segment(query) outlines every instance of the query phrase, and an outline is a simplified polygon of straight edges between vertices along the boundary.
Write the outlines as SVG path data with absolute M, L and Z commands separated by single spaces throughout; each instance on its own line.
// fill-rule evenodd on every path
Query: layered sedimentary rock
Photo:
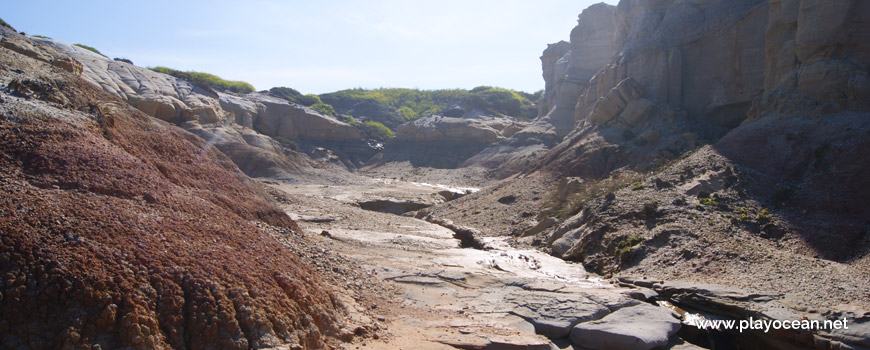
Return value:
M 284 212 L 262 197 L 261 191 L 227 157 L 202 139 L 165 122 L 156 120 L 78 77 L 52 65 L 5 48 L 0 48 L 0 84 L 6 87 L 0 97 L 0 209 L 0 329 L 0 348 L 250 349 L 285 345 L 291 348 L 324 348 L 342 325 L 343 308 L 325 283 L 261 227 L 292 236 L 299 230 Z M 27 40 L 16 33 L 0 27 L 1 36 Z
M 190 128 L 222 129 L 215 133 L 234 135 L 227 138 L 215 138 L 215 145 L 228 154 L 245 170 L 253 168 L 273 168 L 267 172 L 251 172 L 251 176 L 290 176 L 305 168 L 308 164 L 295 162 L 302 157 L 295 154 L 283 161 L 275 161 L 286 153 L 284 149 L 274 150 L 280 143 L 264 147 L 257 143 L 237 142 L 244 139 L 234 124 L 268 136 L 279 137 L 293 142 L 304 151 L 319 147 L 328 147 L 345 157 L 346 165 L 353 166 L 361 163 L 374 154 L 374 150 L 367 147 L 362 134 L 354 127 L 306 107 L 261 93 L 252 93 L 242 96 L 215 91 L 179 78 L 135 66 L 126 62 L 111 60 L 84 49 L 51 39 L 43 38 L 37 40 L 54 46 L 84 66 L 82 76 L 109 93 L 118 97 L 150 116 Z M 252 167 L 251 157 L 263 163 Z M 242 154 L 237 149 L 247 149 Z
M 578 17 L 578 24 L 571 32 L 570 43 L 562 41 L 548 46 L 541 56 L 545 91 L 539 106 L 539 116 L 526 127 L 507 138 L 491 145 L 463 163 L 467 166 L 481 166 L 492 169 L 495 177 L 506 177 L 521 171 L 550 148 L 557 144 L 575 128 L 575 109 L 578 97 L 588 89 L 590 79 L 602 66 L 608 62 L 615 51 L 614 43 L 612 39 L 616 28 L 614 14 L 616 7 L 601 3 L 587 8 Z
M 600 70 L 603 65 L 609 62 L 615 50 L 613 36 L 616 28 L 614 14 L 616 7 L 601 2 L 584 10 L 578 17 L 578 24 L 571 32 L 569 46 L 562 42 L 548 46 L 541 58 L 545 83 L 545 106 L 546 114 L 540 119 L 554 127 L 557 135 L 564 136 L 574 128 L 574 110 L 579 96 L 586 90 L 593 75 Z
M 592 78 L 589 89 L 579 99 L 576 112 L 577 122 L 588 121 L 596 125 L 597 120 L 588 119 L 599 101 L 621 81 L 632 77 L 645 91 L 645 97 L 653 102 L 684 111 L 695 119 L 726 127 L 734 127 L 742 121 L 752 101 L 763 89 L 764 64 L 764 37 L 758 34 L 764 31 L 768 9 L 765 0 L 711 1 L 627 1 L 621 1 L 615 14 L 617 26 L 615 37 L 618 52 L 610 62 Z
M 764 95 L 756 101 L 751 118 L 756 119 L 770 113 L 786 113 L 810 110 L 825 114 L 843 111 L 870 111 L 870 77 L 867 72 L 870 59 L 870 4 L 864 1 L 787 1 L 771 0 L 769 4 L 768 19 L 765 31 Z
M 409 160 L 413 165 L 441 168 L 454 168 L 460 165 L 467 159 L 491 144 L 505 138 L 505 134 L 510 134 L 525 125 L 507 118 L 482 116 L 466 118 L 457 118 L 438 115 L 430 115 L 402 125 L 397 130 L 396 136 L 387 146 L 385 151 L 376 158 L 374 162 L 397 161 Z

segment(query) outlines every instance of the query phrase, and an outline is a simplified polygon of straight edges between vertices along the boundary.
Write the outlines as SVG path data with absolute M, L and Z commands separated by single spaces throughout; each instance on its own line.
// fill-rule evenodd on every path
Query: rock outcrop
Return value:
M 572 30 L 569 43 L 563 41 L 558 43 L 549 45 L 541 57 L 545 91 L 539 106 L 539 116 L 526 127 L 508 138 L 490 146 L 465 162 L 464 166 L 480 166 L 491 169 L 495 177 L 502 178 L 518 173 L 560 141 L 575 128 L 575 109 L 578 99 L 588 88 L 590 80 L 599 69 L 610 60 L 615 50 L 612 38 L 616 29 L 614 15 L 616 7 L 602 3 L 598 3 L 583 11 L 578 18 L 578 25 Z
M 544 97 L 546 114 L 542 115 L 541 120 L 553 126 L 557 135 L 564 138 L 574 127 L 574 110 L 580 95 L 588 88 L 590 79 L 610 60 L 615 51 L 613 36 L 616 29 L 614 16 L 615 6 L 599 3 L 584 10 L 578 17 L 578 24 L 572 31 L 570 37 L 571 42 L 567 49 L 564 43 L 550 45 L 541 57 L 545 83 L 545 93 Z M 557 61 L 552 59 L 558 56 Z
M 640 304 L 635 306 L 622 308 L 597 321 L 591 321 L 577 324 L 571 331 L 571 338 L 573 343 L 584 348 L 597 349 L 607 349 L 644 350 L 663 347 L 668 344 L 670 339 L 680 328 L 681 321 L 667 309 L 647 304 Z
M 526 124 L 509 118 L 480 115 L 473 115 L 466 118 L 447 117 L 439 115 L 431 115 L 401 125 L 397 130 L 396 137 L 385 146 L 384 152 L 376 157 L 374 162 L 409 161 L 414 165 L 441 168 L 455 168 L 485 148 L 522 128 Z
M 607 96 L 610 90 L 627 78 L 633 78 L 643 89 L 647 99 L 685 112 L 697 121 L 731 129 L 743 120 L 752 101 L 763 89 L 765 38 L 757 33 L 764 32 L 768 10 L 767 1 L 760 0 L 692 2 L 658 1 L 627 1 L 621 1 L 615 14 L 616 32 L 614 36 L 618 53 L 589 81 L 590 87 L 578 100 L 577 119 L 595 124 L 598 120 L 588 119 L 595 113 L 596 103 Z
M 276 151 L 273 146 L 258 142 L 250 143 L 237 141 L 251 139 L 242 137 L 236 125 L 250 129 L 255 132 L 293 142 L 297 147 L 290 147 L 292 151 L 309 152 L 317 147 L 327 147 L 341 156 L 345 165 L 355 167 L 373 155 L 376 151 L 367 146 L 363 136 L 357 128 L 303 106 L 262 93 L 252 93 L 242 96 L 216 91 L 179 78 L 138 67 L 123 61 L 110 60 L 85 49 L 47 38 L 38 38 L 41 42 L 52 45 L 83 65 L 82 77 L 151 116 L 179 125 L 217 130 L 216 134 L 234 135 L 228 138 L 218 138 L 215 145 L 230 156 L 244 171 L 255 170 L 247 174 L 254 176 L 270 176 L 276 174 L 281 177 L 290 178 L 311 167 L 307 162 L 299 162 L 304 156 L 291 152 L 290 157 L 285 157 L 285 150 Z
M 10 49 L 0 47 L 0 84 L 6 87 L 0 96 L 0 222 L 0 326 L 0 348 L 246 349 L 285 346 L 292 348 L 325 348 L 340 335 L 344 312 L 333 291 L 298 258 L 270 236 L 269 231 L 292 237 L 300 230 L 288 216 L 262 196 L 262 191 L 225 156 L 198 137 L 162 121 L 156 120 L 66 70 Z M 3 38 L 28 39 L 2 27 Z M 36 51 L 44 49 L 41 44 L 29 42 Z
M 870 36 L 870 4 L 864 1 L 852 0 L 816 2 L 810 1 L 786 1 L 770 0 L 768 18 L 765 30 L 764 61 L 764 95 L 755 102 L 750 118 L 757 119 L 772 113 L 790 113 L 802 111 L 813 111 L 824 114 L 846 111 L 870 111 L 870 77 L 867 72 L 870 61 L 870 47 L 867 43 Z

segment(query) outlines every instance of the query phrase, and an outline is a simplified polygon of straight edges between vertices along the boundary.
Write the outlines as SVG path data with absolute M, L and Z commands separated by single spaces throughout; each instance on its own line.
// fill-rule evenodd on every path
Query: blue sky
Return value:
M 495 1 L 471 0 L 407 1 L 48 1 L 5 1 L 0 17 L 20 31 L 47 36 L 63 41 L 93 46 L 109 57 L 125 57 L 140 66 L 166 66 L 177 69 L 209 72 L 231 80 L 246 80 L 260 90 L 278 86 L 293 87 L 305 93 L 323 93 L 348 88 L 404 87 L 425 89 L 462 88 L 489 85 L 533 92 L 543 88 L 539 56 L 548 43 L 567 39 L 580 11 L 597 1 Z

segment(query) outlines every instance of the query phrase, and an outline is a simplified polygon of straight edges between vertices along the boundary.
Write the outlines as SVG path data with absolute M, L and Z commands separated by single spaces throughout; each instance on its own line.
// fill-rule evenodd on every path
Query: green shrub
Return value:
M 308 95 L 303 95 L 296 97 L 295 101 L 298 103 L 308 107 L 318 104 L 323 104 L 322 100 L 316 95 L 310 94 L 306 94 Z
M 397 111 L 402 115 L 403 119 L 410 121 L 417 119 L 419 116 L 418 112 L 408 106 L 401 106 Z
M 359 124 L 355 119 L 353 116 L 341 114 L 337 114 L 339 115 L 336 115 L 337 119 L 338 119 L 350 125 L 354 126 L 358 126 Z
M 310 106 L 310 108 L 314 109 L 322 114 L 330 116 L 334 116 L 335 115 L 335 111 L 333 107 L 331 105 L 320 102 L 321 103 L 316 103 Z
M 717 203 L 714 199 L 707 197 L 701 197 L 699 198 L 698 198 L 700 203 L 707 206 L 718 206 L 718 201 Z
M 635 183 L 634 185 L 633 183 L 631 190 L 634 191 L 642 190 L 644 189 L 644 185 L 640 183 Z
M 382 141 L 386 140 L 395 136 L 394 132 L 385 126 L 381 123 L 376 121 L 365 121 L 360 127 L 370 138 Z
M 274 87 L 269 90 L 269 93 L 273 96 L 295 102 L 298 97 L 303 95 L 299 91 L 292 88 L 286 87 Z
M 632 237 L 623 237 L 618 241 L 616 246 L 615 255 L 620 256 L 627 252 L 633 247 L 643 242 L 645 238 L 638 236 L 634 236 Z
M 0 26 L 4 26 L 9 28 L 15 30 L 15 29 L 1 18 L 0 19 Z
M 131 60 L 124 58 L 117 58 L 117 57 L 112 60 L 117 61 L 118 61 L 127 63 L 133 65 L 133 62 Z
M 51 39 L 51 38 L 46 36 L 40 35 L 32 35 L 33 37 L 45 39 Z
M 760 221 L 764 222 L 769 221 L 771 217 L 771 213 L 765 208 L 763 208 L 757 215 L 757 220 Z
M 203 86 L 218 90 L 228 91 L 241 94 L 253 92 L 255 91 L 254 87 L 249 83 L 242 81 L 229 81 L 208 73 L 191 71 L 181 71 L 165 67 L 157 66 L 159 67 L 149 67 L 150 70 L 174 76 L 178 78 L 187 80 L 193 83 Z
M 76 43 L 72 45 L 75 46 L 76 46 L 90 51 L 104 57 L 109 58 L 103 54 L 96 49 L 90 46 L 85 45 L 77 43 Z

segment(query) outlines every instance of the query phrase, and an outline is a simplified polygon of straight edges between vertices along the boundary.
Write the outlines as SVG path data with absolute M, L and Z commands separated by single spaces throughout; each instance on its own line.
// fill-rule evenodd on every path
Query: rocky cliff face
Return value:
M 48 58 L 61 54 L 51 48 L 29 41 L 33 57 L 5 47 L 0 52 L 0 160 L 0 232 L 0 335 L 0 348 L 249 349 L 289 344 L 294 348 L 322 348 L 339 333 L 344 312 L 333 291 L 296 256 L 271 237 L 270 233 L 292 236 L 299 230 L 284 212 L 265 199 L 256 184 L 239 171 L 228 158 L 200 138 L 160 120 L 156 120 L 98 88 Z M 0 42 L 28 42 L 27 38 L 0 27 Z
M 545 104 L 543 120 L 553 125 L 558 136 L 563 137 L 574 129 L 574 111 L 578 98 L 589 86 L 589 80 L 605 63 L 609 62 L 615 51 L 613 36 L 616 28 L 614 19 L 615 6 L 599 3 L 584 10 L 578 17 L 578 25 L 571 31 L 570 44 L 559 43 L 548 46 L 541 58 L 545 83 Z
M 622 0 L 613 12 L 613 55 L 600 66 L 574 100 L 575 128 L 516 176 L 491 189 L 462 198 L 431 213 L 496 234 L 514 233 L 518 241 L 541 246 L 555 255 L 580 262 L 597 273 L 736 285 L 751 290 L 771 290 L 799 309 L 814 306 L 832 307 L 830 314 L 844 315 L 867 327 L 861 316 L 868 306 L 866 270 L 870 263 L 866 202 L 870 200 L 870 185 L 862 174 L 870 172 L 870 157 L 861 150 L 867 149 L 868 92 L 870 13 L 868 2 L 847 0 L 813 1 L 740 0 L 736 1 L 644 1 Z M 551 111 L 558 110 L 565 82 L 557 80 L 561 65 L 575 55 L 573 36 L 571 46 L 560 43 L 549 46 L 542 57 Z M 810 339 L 780 334 L 764 339 L 770 347 L 867 347 L 868 334 L 858 335 L 816 334 Z M 496 218 L 463 216 L 463 211 L 480 207 L 498 207 L 501 214 Z M 517 199 L 508 206 L 498 201 L 507 195 Z
M 446 169 L 459 167 L 465 161 L 490 145 L 511 135 L 524 127 L 527 123 L 517 121 L 510 118 L 484 115 L 470 116 L 466 118 L 450 117 L 438 115 L 431 115 L 401 125 L 397 130 L 396 137 L 388 142 L 383 152 L 373 159 L 372 164 L 377 164 L 387 162 L 410 161 L 411 165 Z
M 755 103 L 750 118 L 757 119 L 767 114 L 809 111 L 826 114 L 842 111 L 868 111 L 870 87 L 867 68 L 870 63 L 870 48 L 867 40 L 870 36 L 870 4 L 862 1 L 829 1 L 823 2 L 799 1 L 770 1 L 767 24 L 765 29 L 764 94 Z
M 512 136 L 491 145 L 464 163 L 465 166 L 481 166 L 492 170 L 495 177 L 504 178 L 519 172 L 549 149 L 558 143 L 575 128 L 575 109 L 579 96 L 589 88 L 590 78 L 605 64 L 609 61 L 614 52 L 613 36 L 615 31 L 614 6 L 601 3 L 592 6 L 582 12 L 578 18 L 578 26 L 572 30 L 569 43 L 565 41 L 549 45 L 541 57 L 545 91 L 538 107 L 539 115 L 526 127 Z

